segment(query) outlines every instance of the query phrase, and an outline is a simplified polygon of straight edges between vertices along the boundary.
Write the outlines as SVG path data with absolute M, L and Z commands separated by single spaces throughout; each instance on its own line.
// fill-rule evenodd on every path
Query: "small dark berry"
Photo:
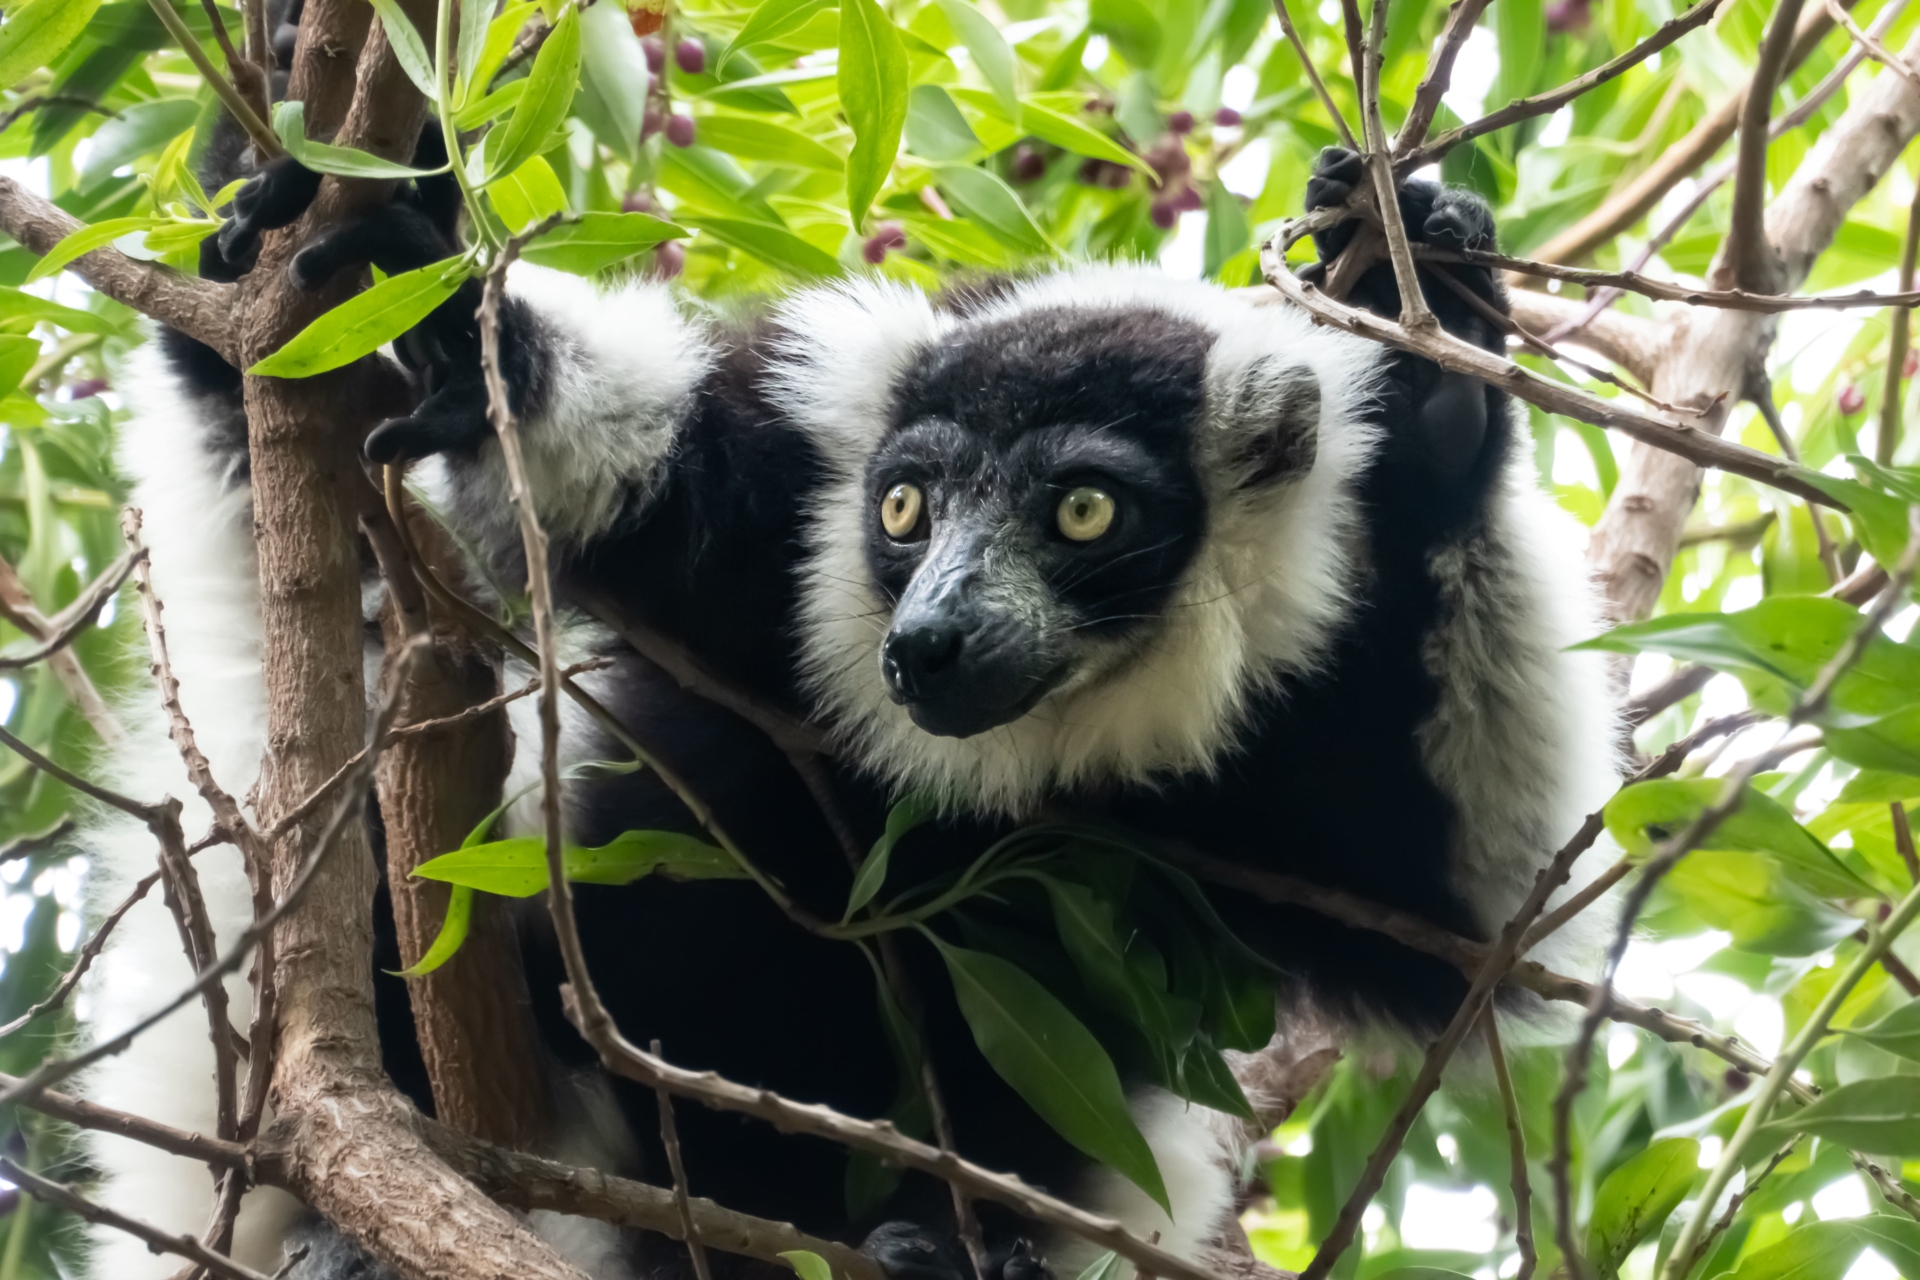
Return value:
M 1164 198 L 1155 200 L 1150 207 L 1150 216 L 1154 225 L 1163 230 L 1172 229 L 1178 220 L 1179 212 L 1173 201 Z
M 1200 210 L 1204 207 L 1205 201 L 1199 190 L 1189 185 L 1170 198 L 1177 211 L 1183 212 Z
M 665 114 L 658 106 L 649 105 L 644 109 L 641 130 L 641 137 L 643 141 L 659 132 L 665 124 Z
M 664 70 L 666 50 L 663 40 L 656 34 L 644 37 L 641 42 L 650 72 L 657 76 Z
M 685 265 L 686 251 L 682 243 L 676 240 L 669 240 L 658 245 L 654 251 L 655 269 L 658 275 L 664 278 L 672 278 L 680 275 Z
M 889 246 L 880 236 L 876 235 L 864 241 L 862 252 L 864 260 L 871 265 L 879 265 L 884 262 Z
M 1849 415 L 1858 413 L 1865 407 L 1865 395 L 1857 385 L 1850 384 L 1841 388 L 1837 397 L 1837 406 L 1842 414 Z
M 1084 185 L 1097 186 L 1101 184 L 1104 162 L 1090 158 L 1083 161 L 1077 172 L 1077 180 Z
M 1590 25 L 1591 17 L 1589 0 L 1552 0 L 1545 7 L 1544 14 L 1547 31 L 1554 33 L 1583 32 Z
M 625 199 L 620 202 L 620 213 L 653 213 L 653 197 L 642 191 L 636 191 L 629 194 Z
M 675 62 L 681 71 L 690 75 L 698 75 L 705 71 L 706 63 L 706 50 L 699 40 L 688 37 L 680 40 L 675 49 Z
M 1221 127 L 1235 127 L 1241 125 L 1243 121 L 1242 113 L 1232 107 L 1222 106 L 1215 112 L 1214 123 Z
M 90 378 L 73 383 L 70 389 L 71 400 L 77 401 L 93 397 L 110 389 L 110 383 L 104 378 Z
M 667 140 L 675 146 L 684 148 L 692 145 L 696 135 L 695 123 L 692 117 L 681 114 L 675 114 L 666 122 L 665 131 Z
M 1132 171 L 1128 166 L 1114 162 L 1102 161 L 1100 185 L 1107 189 L 1118 190 L 1124 189 L 1130 184 Z
M 1044 174 L 1046 167 L 1045 157 L 1038 151 L 1024 143 L 1016 147 L 1010 168 L 1010 175 L 1015 183 L 1022 184 L 1029 183 L 1036 180 Z
M 1180 141 L 1174 139 L 1165 142 L 1147 152 L 1144 158 L 1163 183 L 1170 183 L 1183 177 L 1191 171 L 1191 161 Z
M 1173 113 L 1168 117 L 1167 126 L 1169 131 L 1177 136 L 1189 133 L 1194 127 L 1195 119 L 1191 111 L 1183 109 Z

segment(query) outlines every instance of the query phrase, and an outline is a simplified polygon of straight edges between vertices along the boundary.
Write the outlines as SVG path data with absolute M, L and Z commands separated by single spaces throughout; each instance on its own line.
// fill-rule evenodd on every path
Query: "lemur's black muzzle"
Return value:
M 990 600 L 980 586 L 974 547 L 950 546 L 932 551 L 897 606 L 881 652 L 882 671 L 890 697 L 908 710 L 916 725 L 934 735 L 965 738 L 1016 720 L 1057 684 L 1064 669 L 1051 644 L 1011 608 Z

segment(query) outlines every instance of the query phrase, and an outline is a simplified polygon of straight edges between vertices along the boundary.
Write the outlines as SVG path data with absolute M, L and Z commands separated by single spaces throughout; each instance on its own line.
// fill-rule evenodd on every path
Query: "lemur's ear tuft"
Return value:
M 1312 369 L 1269 358 L 1258 361 L 1234 386 L 1223 418 L 1234 440 L 1232 461 L 1236 464 L 1238 486 L 1245 488 L 1259 487 L 1309 471 L 1316 459 L 1322 402 L 1321 387 Z

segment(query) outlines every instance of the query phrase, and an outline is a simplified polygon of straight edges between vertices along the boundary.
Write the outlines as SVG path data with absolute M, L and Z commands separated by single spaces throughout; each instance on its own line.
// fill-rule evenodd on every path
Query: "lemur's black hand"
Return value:
M 1392 446 L 1400 459 L 1416 461 L 1422 473 L 1446 483 L 1471 474 L 1486 442 L 1492 413 L 1499 412 L 1499 398 L 1482 381 L 1413 357 L 1398 356 L 1391 365 L 1394 388 L 1389 394 L 1388 421 Z M 1475 194 L 1422 179 L 1404 181 L 1397 190 L 1397 201 L 1410 241 L 1455 249 L 1491 250 L 1495 245 L 1495 224 L 1489 207 Z M 1434 274 L 1442 270 L 1502 315 L 1508 310 L 1505 294 L 1490 269 L 1459 263 L 1425 263 L 1417 270 L 1428 307 L 1448 332 L 1493 352 L 1504 349 L 1502 329 Z M 1306 188 L 1307 211 L 1344 205 L 1357 184 L 1368 180 L 1361 155 L 1337 146 L 1323 151 Z M 1382 261 L 1366 269 L 1347 300 L 1384 316 L 1398 316 L 1401 296 L 1390 262 Z M 1350 219 L 1313 236 L 1321 261 L 1300 272 L 1303 279 L 1322 284 L 1327 266 L 1351 241 L 1359 224 Z
M 883 1223 L 872 1231 L 861 1246 L 861 1251 L 874 1260 L 890 1280 L 965 1280 L 971 1268 L 965 1266 L 956 1242 L 938 1237 L 928 1229 L 911 1221 L 897 1220 Z
M 290 225 L 306 211 L 318 189 L 321 176 L 286 156 L 272 161 L 237 191 L 232 201 L 232 215 L 218 233 L 201 241 L 201 275 L 206 278 L 229 283 L 250 272 L 257 259 L 261 233 Z
M 1408 179 L 1397 190 L 1401 215 L 1410 241 L 1455 249 L 1490 250 L 1495 247 L 1495 226 L 1491 211 L 1479 195 L 1423 179 Z M 1331 147 L 1322 151 L 1306 187 L 1305 205 L 1307 212 L 1344 205 L 1357 185 L 1368 180 L 1361 155 L 1345 148 Z M 1448 329 L 1482 345 L 1489 345 L 1485 321 L 1437 280 L 1423 280 L 1428 303 Z M 1353 300 L 1385 315 L 1398 315 L 1398 291 L 1389 266 L 1383 264 L 1368 271 L 1353 292 Z M 1318 284 L 1324 277 L 1325 266 L 1349 244 L 1359 225 L 1351 219 L 1313 236 L 1321 261 L 1302 275 Z M 1446 264 L 1447 272 L 1501 312 L 1507 310 L 1505 299 L 1488 269 L 1462 264 Z M 1456 324 L 1470 317 L 1478 323 Z

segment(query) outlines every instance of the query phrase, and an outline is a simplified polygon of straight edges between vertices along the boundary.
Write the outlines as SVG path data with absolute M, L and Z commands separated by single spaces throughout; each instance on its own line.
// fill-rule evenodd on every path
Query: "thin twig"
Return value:
M 1891 818 L 1897 851 L 1908 871 L 1912 882 L 1920 885 L 1920 853 L 1916 852 L 1915 840 L 1903 802 L 1895 801 L 1890 803 Z
M 67 1186 L 44 1179 L 4 1157 L 0 1157 L 0 1174 L 37 1199 L 78 1216 L 90 1223 L 114 1228 L 143 1241 L 153 1252 L 171 1254 L 189 1259 L 226 1280 L 269 1280 L 265 1276 L 207 1249 L 191 1235 L 174 1235 L 90 1201 Z
M 251 1159 L 248 1150 L 240 1143 L 224 1142 L 210 1136 L 178 1128 L 46 1088 L 22 1100 L 22 1105 L 77 1127 L 112 1134 L 176 1155 L 220 1168 L 242 1167 Z M 20 1084 L 20 1078 L 0 1073 L 0 1088 Z
M 705 1248 L 695 1228 L 689 1197 L 689 1187 L 684 1168 L 681 1149 L 674 1117 L 672 1096 L 663 1089 L 656 1092 L 661 1133 L 672 1178 L 676 1206 L 684 1233 L 683 1239 L 688 1249 L 697 1280 L 713 1280 Z M 650 1045 L 655 1055 L 660 1053 L 662 1044 L 656 1038 Z
M 1874 458 L 1883 466 L 1891 464 L 1902 433 L 1903 417 L 1902 377 L 1910 346 L 1911 304 L 1891 304 L 1890 333 Z M 1907 293 L 1913 291 L 1917 260 L 1920 255 L 1920 182 L 1916 182 L 1914 196 L 1910 204 L 1898 277 L 1898 292 Z
M 1785 457 L 1796 464 L 1801 461 L 1798 450 L 1775 403 L 1771 380 L 1761 368 L 1751 372 L 1747 398 L 1753 403 Z M 1809 513 L 1816 537 L 1819 559 L 1831 587 L 1837 587 L 1847 578 L 1837 548 L 1818 509 L 1814 507 Z
M 1515 1246 L 1519 1255 L 1519 1268 L 1512 1280 L 1531 1280 L 1538 1263 L 1532 1228 L 1531 1194 L 1524 1129 L 1521 1123 L 1518 1102 L 1506 1055 L 1499 1035 L 1495 1010 L 1490 1003 L 1482 1010 L 1481 1023 L 1502 1105 L 1509 1141 L 1511 1191 L 1515 1208 Z
M 1786 295 L 1735 289 L 1698 288 L 1651 279 L 1635 271 L 1607 271 L 1572 267 L 1484 250 L 1469 250 L 1423 244 L 1414 246 L 1415 258 L 1503 269 L 1521 275 L 1553 279 L 1590 288 L 1617 288 L 1660 301 L 1679 302 L 1694 306 L 1761 313 L 1813 310 L 1839 310 L 1920 305 L 1920 291 L 1906 290 L 1889 294 L 1866 290 L 1820 295 Z
M 53 651 L 48 661 L 49 669 L 104 743 L 115 744 L 124 741 L 126 734 L 74 654 L 64 649 Z M 37 641 L 44 641 L 53 633 L 52 621 L 37 609 L 24 582 L 10 563 L 0 556 L 0 616 Z
M 1379 82 L 1384 62 L 1385 20 L 1389 0 L 1374 0 L 1370 16 L 1371 30 L 1362 50 L 1356 54 L 1354 72 L 1361 89 L 1361 116 L 1366 145 L 1365 162 L 1371 173 L 1380 225 L 1400 296 L 1399 324 L 1413 334 L 1437 331 L 1439 326 L 1426 301 L 1418 277 L 1397 196 L 1397 178 L 1381 115 Z M 1342 0 L 1350 32 L 1358 21 L 1356 0 Z M 1358 243 L 1349 244 L 1349 252 L 1358 250 Z
M 1452 0 L 1447 20 L 1402 127 L 1392 146 L 1395 156 L 1403 156 L 1420 147 L 1448 89 L 1454 64 L 1460 51 L 1490 0 Z
M 1825 6 L 1830 17 L 1867 55 L 1907 81 L 1916 89 L 1920 89 L 1920 74 L 1859 26 L 1836 0 L 1825 0 Z
M 108 914 L 83 947 L 74 963 L 48 996 L 31 1006 L 14 1020 L 0 1026 L 0 1039 L 11 1035 L 41 1015 L 60 1008 L 92 965 L 115 928 L 133 906 L 144 898 L 161 878 L 161 871 L 154 871 L 139 880 L 127 896 Z
M 1341 138 L 1348 148 L 1356 151 L 1360 149 L 1342 113 L 1334 101 L 1291 17 L 1286 0 L 1272 0 L 1283 31 L 1293 48 L 1299 63 Z M 1484 7 L 1485 0 L 1477 0 Z
M 1703 0 L 1681 15 L 1665 23 L 1650 36 L 1618 56 L 1551 91 L 1515 101 L 1472 122 L 1435 137 L 1431 143 L 1410 150 L 1397 145 L 1395 167 L 1402 175 L 1439 160 L 1454 148 L 1483 135 L 1552 112 L 1640 64 L 1712 18 L 1722 0 Z
M 277 158 L 285 152 L 278 138 L 230 79 L 218 69 L 168 0 L 147 0 L 162 24 L 199 71 L 215 94 L 244 131 L 263 160 Z
M 61 840 L 75 829 L 75 822 L 67 815 L 41 831 L 20 836 L 0 846 L 0 865 L 25 858 Z
M 113 118 L 118 118 L 118 112 L 105 107 L 92 99 L 71 95 L 51 94 L 30 97 L 21 101 L 0 116 L 0 134 L 4 132 L 25 115 L 42 108 L 58 106 L 87 111 Z
M 48 621 L 48 633 L 32 651 L 14 656 L 0 656 L 0 670 L 20 669 L 38 662 L 67 647 L 84 631 L 93 624 L 99 613 L 132 571 L 136 561 L 146 556 L 144 550 L 125 554 L 91 583 L 72 604 Z
M 1798 1141 L 1796 1137 L 1779 1149 L 1759 1173 L 1730 1198 L 1726 1208 L 1697 1246 L 1679 1274 L 1686 1277 L 1704 1261 L 1714 1242 L 1729 1228 L 1742 1205 L 1793 1151 Z M 1707 1212 L 1712 1207 L 1702 1201 L 1698 1212 Z
M 1782 271 L 1778 255 L 1766 238 L 1764 223 L 1766 199 L 1766 163 L 1772 100 L 1787 65 L 1803 0 L 1779 0 L 1761 45 L 1753 78 L 1742 106 L 1734 180 L 1733 207 L 1720 265 L 1732 286 L 1756 292 L 1777 292 Z
M 1455 337 L 1441 327 L 1418 333 L 1383 317 L 1345 305 L 1294 276 L 1284 259 L 1284 247 L 1295 229 L 1290 223 L 1261 252 L 1266 280 L 1318 321 L 1429 359 L 1443 367 L 1475 376 L 1543 409 L 1614 430 L 1705 467 L 1717 468 L 1828 506 L 1835 501 L 1801 478 L 1793 464 L 1723 439 L 1692 424 L 1650 413 L 1618 400 L 1608 400 L 1542 376 Z

